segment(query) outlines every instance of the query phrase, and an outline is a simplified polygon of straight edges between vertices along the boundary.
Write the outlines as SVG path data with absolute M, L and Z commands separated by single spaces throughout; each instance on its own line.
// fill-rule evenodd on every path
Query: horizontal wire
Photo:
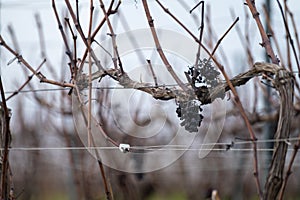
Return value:
M 213 149 L 207 148 L 147 148 L 143 149 L 142 150 L 140 146 L 138 147 L 131 147 L 130 150 L 139 150 L 139 152 L 139 153 L 143 153 L 140 150 L 147 151 L 221 151 L 226 152 L 233 151 L 246 152 L 250 152 L 254 151 L 253 148 L 232 148 L 228 149 L 224 148 L 211 148 Z M 12 148 L 9 148 L 9 151 L 47 151 L 60 150 L 58 151 L 65 150 L 119 150 L 119 148 L 117 147 L 16 147 Z M 271 152 L 275 150 L 271 148 L 270 148 L 258 148 L 257 151 L 266 151 Z M 289 148 L 286 150 L 290 151 L 294 150 L 294 148 Z M 2 147 L 1 151 L 4 150 Z
M 201 146 L 198 148 L 189 148 L 189 146 L 183 145 L 163 145 L 141 146 L 134 146 L 130 147 L 130 150 L 145 151 L 157 151 L 155 150 L 162 151 L 206 151 L 253 151 L 253 148 L 234 148 L 234 145 L 237 145 L 252 144 L 252 141 L 245 141 L 241 142 L 221 143 L 214 143 L 198 144 Z M 54 150 L 117 150 L 120 148 L 118 147 L 99 147 L 95 146 L 97 147 L 12 147 L 8 149 L 11 151 L 33 151 Z M 256 143 L 285 142 L 289 145 L 291 145 L 290 141 L 296 141 L 300 140 L 299 138 L 290 138 L 286 139 L 279 139 L 259 140 L 255 141 Z M 226 147 L 222 148 L 208 148 L 204 146 L 217 146 L 219 145 L 231 145 L 231 147 L 230 148 Z M 272 148 L 258 148 L 257 151 L 274 151 L 274 149 Z M 288 151 L 294 150 L 294 148 L 289 148 Z M 0 150 L 4 150 L 3 148 Z
M 230 145 L 234 146 L 235 145 L 239 145 L 252 144 L 253 142 L 253 141 L 249 140 L 245 141 L 243 141 L 237 142 L 234 141 L 228 142 L 208 143 L 202 144 L 197 145 L 199 146 L 211 146 L 226 145 Z M 284 142 L 288 144 L 289 145 L 291 145 L 290 141 L 299 141 L 300 139 L 299 137 L 293 137 L 295 138 L 290 138 L 274 139 L 258 140 L 254 141 L 256 143 L 267 143 L 280 142 Z M 185 145 L 155 145 L 151 146 L 136 146 L 137 150 L 139 147 L 146 148 L 152 148 L 152 149 L 164 147 L 170 147 L 175 148 L 173 147 L 185 148 L 189 148 Z M 243 139 L 238 139 L 241 140 Z
M 10 147 L 12 148 L 8 148 L 8 150 L 13 151 L 35 151 L 52 150 L 111 150 L 118 149 L 118 147 Z M 2 147 L 0 150 L 4 150 Z
M 56 88 L 48 89 L 44 88 L 46 89 L 38 89 L 34 90 L 34 89 L 29 90 L 25 90 L 17 91 L 18 90 L 14 91 L 6 91 L 5 94 L 21 93 L 29 93 L 33 92 L 31 93 L 38 92 L 45 92 L 52 91 L 56 91 L 71 90 L 68 88 Z
M 187 148 L 176 148 L 174 149 L 147 149 L 144 151 L 221 151 L 225 152 L 232 151 L 249 152 L 254 151 L 253 148 L 231 148 L 230 150 L 225 148 L 215 148 L 211 149 L 199 148 L 185 149 Z M 275 149 L 267 148 L 259 148 L 255 150 L 262 152 L 262 151 L 273 152 L 274 150 Z M 287 150 L 290 151 L 295 149 L 291 148 Z

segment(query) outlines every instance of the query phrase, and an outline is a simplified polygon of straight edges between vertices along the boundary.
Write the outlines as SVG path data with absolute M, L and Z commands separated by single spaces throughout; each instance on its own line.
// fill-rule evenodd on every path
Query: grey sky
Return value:
M 38 35 L 34 15 L 38 12 L 40 15 L 46 40 L 47 53 L 52 64 L 56 66 L 61 66 L 61 57 L 64 53 L 63 44 L 53 12 L 50 0 L 28 0 L 24 1 L 16 0 L 1 0 L 1 33 L 8 43 L 12 45 L 7 26 L 12 25 L 19 43 L 22 55 L 34 66 L 38 66 L 42 60 L 40 55 Z M 244 11 L 250 12 L 243 5 L 243 1 L 239 0 L 225 1 L 215 0 L 205 1 L 210 5 L 212 18 L 211 20 L 216 33 L 220 37 L 231 24 L 233 20 L 229 10 L 232 9 L 240 19 L 239 23 L 242 30 L 244 30 L 245 15 Z M 124 0 L 120 10 L 120 16 L 126 18 L 131 30 L 148 27 L 141 1 L 128 0 Z M 20 66 L 15 63 L 9 66 L 6 65 L 9 60 L 13 58 L 7 51 L 1 48 L 1 71 L 4 81 L 7 90 L 16 90 L 15 80 L 20 80 L 26 78 L 22 73 Z M 221 44 L 228 57 L 230 66 L 233 69 L 239 60 L 235 59 L 243 59 L 245 54 L 243 51 L 235 30 L 232 30 Z M 182 33 L 185 32 L 173 22 L 157 5 L 154 0 L 150 0 L 149 4 L 156 27 L 172 30 Z M 160 1 L 165 5 L 196 34 L 198 34 L 197 28 L 200 26 L 190 19 L 187 10 L 182 7 L 179 1 Z M 253 37 L 252 49 L 256 56 L 256 62 L 263 59 L 263 51 L 258 44 L 261 40 L 253 19 L 250 24 L 251 33 L 249 37 Z M 273 11 L 274 15 L 273 20 L 274 30 L 279 34 L 278 39 L 283 41 L 282 45 L 285 46 L 284 37 L 284 30 L 282 21 L 276 1 L 273 1 Z M 81 22 L 83 26 L 87 26 L 89 10 L 89 1 L 79 1 L 82 15 Z M 288 2 L 296 20 L 300 21 L 300 1 L 292 0 Z M 114 18 L 113 22 L 117 24 L 116 29 L 117 35 L 125 31 L 121 20 Z M 60 14 L 65 13 L 66 9 L 62 0 L 57 0 L 57 7 Z M 263 12 L 261 6 L 264 1 L 255 1 L 261 13 Z M 190 9 L 196 4 L 193 0 L 193 3 L 185 3 Z M 99 1 L 95 1 L 95 6 L 99 5 Z

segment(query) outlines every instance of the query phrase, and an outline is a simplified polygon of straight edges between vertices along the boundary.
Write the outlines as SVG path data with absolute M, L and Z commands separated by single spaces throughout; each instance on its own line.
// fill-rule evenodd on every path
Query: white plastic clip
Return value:
M 125 153 L 129 152 L 130 148 L 130 145 L 128 144 L 122 144 L 122 142 L 119 146 L 119 150 L 124 153 Z
M 287 145 L 291 145 L 291 142 L 288 141 L 288 139 L 285 139 L 284 141 Z

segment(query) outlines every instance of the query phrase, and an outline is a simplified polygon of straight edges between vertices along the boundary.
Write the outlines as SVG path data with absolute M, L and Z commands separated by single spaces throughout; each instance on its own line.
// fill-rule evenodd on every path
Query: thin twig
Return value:
M 78 25 L 80 26 L 80 22 L 79 19 L 80 21 L 79 8 L 79 0 L 76 0 L 76 20 Z
M 276 56 L 271 45 L 269 38 L 263 26 L 259 16 L 259 12 L 257 10 L 255 3 L 255 1 L 250 0 L 246 0 L 247 5 L 249 8 L 251 12 L 253 17 L 256 22 L 258 28 L 261 36 L 262 42 L 261 44 L 266 50 L 267 55 L 271 58 L 273 64 L 279 64 L 279 61 Z
M 251 34 L 251 26 L 250 19 L 248 11 L 246 7 L 243 7 L 245 15 L 245 19 L 244 21 L 245 23 L 244 28 L 244 32 L 245 44 L 241 46 L 246 46 L 247 51 L 246 49 L 248 59 L 248 63 L 250 64 L 251 67 L 254 63 L 254 57 L 251 49 L 253 44 L 251 42 L 252 37 L 253 39 L 253 34 Z M 237 25 L 236 28 L 239 29 L 239 25 Z M 242 38 L 242 35 L 239 37 Z
M 298 58 L 294 44 L 294 42 L 291 36 L 288 24 L 284 14 L 283 9 L 279 1 L 280 0 L 277 0 L 278 5 L 280 9 L 282 17 L 285 27 L 285 28 L 287 35 L 287 39 L 288 39 L 293 51 L 294 56 L 297 66 L 299 72 L 298 75 L 300 78 L 300 66 Z
M 46 105 L 48 108 L 51 107 L 53 106 L 50 106 L 49 102 L 48 102 L 44 99 L 39 97 L 38 95 L 34 93 L 34 98 L 35 98 L 37 102 L 39 102 L 40 105 Z M 18 41 L 16 37 L 12 28 L 10 29 L 12 40 L 14 41 L 13 44 L 15 49 L 18 49 L 19 45 L 18 46 Z M 20 59 L 23 59 L 21 55 L 19 56 L 15 56 L 15 59 L 12 60 L 18 60 L 18 63 L 21 63 Z M 33 71 L 33 76 L 37 76 L 37 73 L 41 73 L 37 70 L 36 69 L 34 73 Z M 33 89 L 33 88 L 30 83 L 29 81 L 27 85 L 31 88 L 29 89 Z M 23 69 L 25 74 L 27 73 L 27 69 L 23 67 L 22 69 Z M 10 61 L 9 64 L 13 62 L 11 61 Z M 12 50 L 11 46 L 10 49 Z M 15 51 L 16 53 L 18 52 L 16 51 Z M 42 66 L 44 65 L 39 65 Z M 39 67 L 38 69 L 40 69 Z
M 237 17 L 233 23 L 221 37 L 217 42 L 217 43 L 214 48 L 211 54 L 214 55 L 214 54 L 221 43 L 222 41 L 225 37 L 231 30 L 236 24 L 239 20 L 239 17 Z
M 68 56 L 71 62 L 72 62 L 73 58 L 72 52 L 68 43 L 68 41 L 62 25 L 56 8 L 55 0 L 52 0 L 52 7 L 58 24 L 58 27 L 60 31 L 61 35 L 63 39 L 64 44 L 66 48 L 66 53 Z
M 29 78 L 21 85 L 19 89 L 13 92 L 10 96 L 6 98 L 6 102 L 7 101 L 13 97 L 14 96 L 18 94 L 20 93 L 18 92 L 21 92 L 24 87 L 30 82 L 35 74 L 33 74 L 27 77 Z M 41 64 L 40 64 L 36 70 L 37 71 L 41 70 L 40 69 L 44 64 L 45 62 L 46 64 L 46 59 L 44 59 Z
M 298 31 L 297 30 L 296 25 L 293 14 L 289 9 L 286 0 L 285 2 L 285 8 L 287 13 L 289 13 L 292 23 L 294 31 L 296 41 L 297 45 L 297 48 L 300 49 L 300 43 L 298 35 Z M 295 80 L 295 85 L 298 91 L 300 91 L 300 86 L 298 82 L 296 81 Z M 295 97 L 299 100 L 299 96 L 295 93 Z M 300 59 L 300 55 L 299 53 L 299 58 L 297 59 Z M 298 73 L 300 73 L 299 70 Z
M 286 35 L 285 33 L 286 50 L 286 58 L 287 66 L 290 71 L 293 71 L 292 63 L 291 54 L 291 48 L 289 40 L 289 36 L 288 31 L 285 27 L 285 31 Z M 285 11 L 284 9 L 285 16 L 287 14 L 286 5 L 285 3 Z M 287 20 L 286 22 L 288 23 Z
M 151 62 L 152 61 L 147 59 L 147 62 L 151 73 L 154 80 L 155 86 L 158 87 L 157 78 L 155 73 L 153 69 L 153 67 L 151 63 Z
M 191 14 L 198 6 L 202 4 L 202 8 L 203 10 L 204 1 L 201 1 L 195 5 L 190 11 Z
M 75 24 L 75 26 L 80 35 L 82 40 L 85 44 L 87 46 L 88 46 L 86 37 L 85 36 L 83 31 L 79 22 L 78 17 L 76 17 L 76 16 L 69 1 L 70 0 L 65 0 L 66 5 L 71 16 L 74 24 Z
M 10 164 L 11 163 L 8 163 L 9 179 L 9 184 L 10 182 L 9 189 L 9 200 L 16 200 L 14 190 L 13 175 L 12 170 Z
M 247 44 L 241 46 L 245 46 L 247 55 L 248 61 L 249 66 L 253 66 L 254 62 L 254 58 L 253 54 L 251 50 L 252 45 L 250 41 L 250 37 L 252 36 L 253 37 L 250 30 L 250 18 L 246 7 L 245 6 L 243 7 L 245 16 L 244 35 L 246 43 Z M 253 87 L 254 93 L 253 108 L 252 112 L 255 113 L 256 113 L 257 106 L 259 94 L 258 96 L 258 85 L 260 86 L 258 78 L 255 78 L 254 81 Z M 240 35 L 240 40 L 242 40 L 242 35 Z M 239 27 L 237 24 L 236 28 L 239 29 Z
M 263 5 L 263 8 L 267 23 L 268 30 L 271 32 L 269 34 L 271 35 L 272 41 L 274 41 L 275 46 L 277 51 L 278 51 L 278 55 L 280 60 L 281 65 L 284 66 L 285 66 L 284 60 L 280 49 L 280 46 L 277 39 L 275 32 L 274 32 L 270 21 L 270 17 L 268 12 L 267 11 L 266 5 Z
M 70 88 L 74 87 L 74 85 L 70 83 L 54 81 L 54 80 L 47 79 L 42 73 L 35 70 L 33 68 L 23 57 L 10 47 L 8 46 L 0 34 L 0 45 L 1 45 L 6 49 L 18 59 L 18 62 L 22 63 L 28 69 L 38 78 L 39 78 L 41 83 L 48 83 L 50 84 L 59 86 L 64 87 L 70 87 Z
M 281 52 L 279 43 L 276 35 L 272 28 L 267 10 L 266 5 L 263 5 L 265 16 L 266 16 L 268 29 L 270 32 L 272 40 L 274 43 L 280 60 L 281 66 L 286 66 L 286 65 Z M 288 68 L 292 71 L 291 65 L 290 52 L 290 51 L 288 43 L 288 39 L 287 41 L 287 60 L 286 58 L 288 65 L 287 63 Z M 294 23 L 293 15 L 292 14 L 288 9 L 287 5 L 285 4 L 286 11 L 291 14 L 290 15 L 293 23 L 293 25 L 294 28 L 296 27 Z M 296 80 L 295 83 L 294 83 L 298 91 L 300 91 L 300 87 L 298 82 Z M 298 40 L 298 36 L 296 28 L 295 31 L 295 33 L 297 44 L 300 45 Z M 295 92 L 295 98 L 299 99 L 298 95 Z M 300 46 L 297 47 L 300 48 Z
M 216 64 L 218 67 L 223 68 L 223 67 L 215 58 L 210 52 L 206 46 L 202 44 L 199 40 L 185 25 L 178 19 L 165 7 L 157 0 L 156 1 L 163 10 L 176 22 L 192 37 L 195 41 L 196 42 L 200 45 L 209 56 Z M 153 19 L 152 22 L 153 24 Z
M 8 29 L 11 39 L 14 49 L 15 47 L 16 52 L 20 53 L 20 48 L 17 41 L 18 41 L 16 37 L 15 33 L 11 25 L 10 26 L 9 24 Z
M 101 174 L 104 184 L 105 190 L 106 199 L 108 200 L 112 200 L 113 198 L 113 196 L 109 188 L 112 188 L 109 185 L 109 183 L 105 175 L 105 172 L 103 164 L 101 160 L 99 159 L 97 160 L 98 164 Z M 97 150 L 96 152 L 98 152 Z
M 98 121 L 94 118 L 92 117 L 93 122 L 96 124 L 97 124 L 98 129 L 100 133 L 104 136 L 104 138 L 112 144 L 117 147 L 119 146 L 118 142 L 114 141 L 113 139 L 109 137 L 98 123 Z M 78 95 L 77 97 L 76 95 L 79 104 L 80 106 L 81 112 L 83 116 L 85 125 L 88 126 L 87 118 L 86 114 L 86 110 L 84 108 L 85 103 L 83 101 L 80 95 Z M 80 94 L 80 90 L 76 84 L 75 86 L 76 94 Z
M 88 84 L 88 124 L 87 128 L 88 132 L 88 145 L 90 148 L 91 144 L 91 140 L 92 132 L 91 134 L 92 110 L 92 72 L 92 62 L 90 50 L 91 50 L 91 46 L 92 42 L 90 37 L 91 35 L 91 31 L 93 16 L 93 9 L 94 11 L 93 1 L 91 0 L 90 3 L 90 16 L 89 21 L 88 36 L 88 40 L 87 38 L 89 52 L 88 57 L 88 71 L 89 75 Z
M 203 34 L 204 30 L 204 1 L 200 1 L 194 8 L 190 10 L 190 13 L 200 5 L 202 5 L 201 10 L 201 23 L 199 29 L 200 29 L 199 36 L 199 42 L 202 43 Z M 195 65 L 194 65 L 197 70 L 198 66 L 198 65 L 201 54 L 201 45 L 198 44 L 198 47 L 196 55 Z
M 113 3 L 115 1 L 112 1 L 107 12 L 108 17 L 109 16 L 113 14 L 117 13 L 117 11 L 120 5 L 121 5 L 121 1 L 119 1 L 115 9 L 112 9 Z M 91 37 L 94 39 L 96 35 L 102 27 L 104 24 L 106 20 L 106 17 L 104 17 L 102 21 L 99 24 L 92 34 Z
M 65 143 L 68 146 L 74 146 L 72 139 L 72 133 L 68 132 L 67 126 L 68 127 L 67 123 L 62 123 L 62 127 L 58 127 L 54 125 L 52 126 L 57 130 L 55 131 L 59 133 L 61 132 L 63 136 Z M 77 173 L 78 171 L 76 167 L 73 167 L 70 169 L 73 176 L 76 190 L 75 189 L 77 198 L 81 198 L 82 196 L 80 191 L 81 187 L 80 184 L 76 184 L 79 183 L 80 183 L 81 180 L 80 173 Z M 65 98 L 65 94 L 63 90 L 62 90 L 60 94 L 60 101 L 61 103 L 59 105 L 60 109 L 59 110 L 60 113 L 65 113 L 65 108 L 69 106 L 67 102 L 66 104 Z M 76 166 L 77 162 L 76 161 L 76 156 L 74 152 L 70 149 L 68 152 L 69 156 L 69 164 L 72 166 Z M 66 118 L 62 118 L 63 121 L 67 120 Z
M 248 31 L 249 25 L 249 18 L 247 12 L 245 10 L 245 26 L 244 35 L 242 32 L 239 24 L 236 25 L 235 29 L 242 45 L 245 49 L 248 60 L 248 62 L 249 66 L 253 66 L 254 62 L 253 55 L 251 51 L 251 48 L 249 40 L 249 29 Z M 258 100 L 258 94 L 257 96 L 258 91 L 256 81 L 254 85 L 254 94 L 253 109 L 253 113 L 257 112 L 256 111 L 257 104 Z M 232 19 L 236 18 L 236 16 L 233 9 L 231 9 L 231 13 Z
M 283 181 L 282 187 L 281 187 L 278 199 L 281 200 L 283 199 L 285 189 L 287 185 L 288 179 L 292 173 L 292 167 L 295 160 L 297 154 L 300 147 L 300 133 L 298 137 L 299 138 L 298 142 L 294 145 L 294 150 L 289 163 L 286 173 L 285 177 Z
M 110 185 L 106 177 L 103 164 L 101 160 L 101 158 L 96 148 L 94 152 L 99 166 L 99 167 L 102 178 L 104 183 L 104 187 L 106 195 L 106 199 L 108 200 L 112 200 L 113 198 L 112 191 L 108 188 L 110 188 Z M 92 122 L 98 124 L 98 122 L 91 116 L 89 112 L 89 107 L 88 110 L 88 116 L 86 116 L 86 111 L 83 106 L 84 104 L 80 96 L 78 95 L 77 98 L 78 102 L 79 101 L 81 112 L 83 116 L 84 121 L 83 121 L 88 127 Z M 99 132 L 103 135 L 105 139 L 112 143 L 113 145 L 118 147 L 119 146 L 117 142 L 116 142 L 107 135 L 101 127 L 102 126 L 97 125 Z M 90 134 L 88 137 L 88 142 L 89 147 L 96 147 L 96 145 L 91 131 Z M 75 89 L 77 93 L 78 94 L 80 94 L 80 91 L 78 87 L 76 86 L 75 85 Z M 91 118 L 90 121 L 91 119 L 90 123 L 88 118 Z
M 217 37 L 214 31 L 213 30 L 213 26 L 211 20 L 212 16 L 211 11 L 211 6 L 209 5 L 207 5 L 207 9 L 205 10 L 207 10 L 205 14 L 205 21 L 207 24 L 207 29 L 206 31 L 208 36 L 205 42 L 210 49 L 214 48 L 213 47 L 213 42 L 216 41 L 217 41 Z
M 112 39 L 112 43 L 114 51 L 113 63 L 114 63 L 116 70 L 117 68 L 117 62 L 118 60 L 119 67 L 121 71 L 122 75 L 124 72 L 121 60 L 119 54 L 116 41 L 116 36 L 114 32 L 113 28 L 109 19 L 107 12 L 105 8 L 105 6 L 102 0 L 99 0 L 100 4 L 100 6 L 105 16 L 106 22 L 108 26 L 110 31 L 110 35 Z
M 83 67 L 85 59 L 86 59 L 88 55 L 88 51 L 90 51 L 92 57 L 95 63 L 99 70 L 106 72 L 105 71 L 105 70 L 101 64 L 100 60 L 97 57 L 93 50 L 94 49 L 89 49 L 87 40 L 84 34 L 80 24 L 78 20 L 70 3 L 69 0 L 65 0 L 67 7 L 74 24 L 75 24 L 75 27 L 79 34 L 82 40 L 86 47 L 86 50 L 83 57 L 82 58 L 81 63 L 79 67 L 78 71 L 81 71 Z
M 173 78 L 180 87 L 186 92 L 190 91 L 189 90 L 189 89 L 179 78 L 174 71 L 172 67 L 164 53 L 161 46 L 154 26 L 154 21 L 151 16 L 149 8 L 147 2 L 147 0 L 143 0 L 143 4 L 146 16 L 151 30 L 152 36 L 154 40 L 157 50 L 161 58 L 167 69 Z
M 213 42 L 218 40 L 217 34 L 213 28 L 212 22 L 211 20 L 212 16 L 211 12 L 210 5 L 207 5 L 207 11 L 205 15 L 205 21 L 207 25 L 207 35 L 205 43 L 207 44 L 210 49 L 213 49 Z M 219 48 L 219 49 L 221 56 L 220 56 L 223 60 L 225 64 L 223 65 L 228 66 L 230 65 L 228 61 L 227 57 L 221 45 Z M 211 56 L 210 51 L 207 51 L 207 49 L 203 47 L 203 48 L 208 55 L 209 57 L 209 59 L 215 60 L 219 60 L 217 59 L 217 55 L 214 55 L 214 59 L 210 58 Z M 232 74 L 230 68 L 227 68 L 227 74 Z M 196 42 L 198 43 L 197 40 Z
M 43 29 L 42 23 L 40 17 L 40 15 L 38 14 L 35 15 L 36 24 L 39 36 L 40 46 L 41 55 L 42 59 L 47 59 L 46 47 L 44 34 Z M 49 70 L 53 75 L 54 73 L 54 77 L 57 77 L 56 71 L 55 71 L 53 66 L 49 60 L 46 63 L 46 67 L 47 65 Z
M 78 71 L 77 62 L 77 36 L 74 32 L 71 26 L 69 18 L 65 18 L 65 20 L 71 33 L 73 40 L 74 48 L 74 52 L 72 60 L 73 65 L 71 66 L 71 70 L 72 78 L 75 79 L 76 79 Z
M 35 15 L 36 27 L 37 25 L 37 27 L 40 40 L 41 55 L 43 58 L 46 57 L 46 54 L 44 50 L 46 49 L 44 37 L 42 25 L 41 21 L 40 16 L 37 12 Z
M 90 147 L 91 145 L 95 146 L 92 134 L 92 127 L 91 129 L 92 123 L 92 60 L 91 49 L 92 49 L 91 45 L 93 41 L 92 40 L 91 35 L 92 31 L 93 11 L 94 11 L 93 0 L 90 0 L 90 16 L 88 34 L 88 41 L 87 39 L 88 44 L 88 48 L 89 52 L 88 56 L 89 64 L 89 77 L 88 84 L 89 82 L 88 95 L 88 146 Z M 107 200 L 113 199 L 111 193 L 109 189 L 108 182 L 105 173 L 102 161 L 98 152 L 96 150 L 96 154 L 100 171 L 104 184 L 104 188 L 106 195 Z M 108 19 L 105 20 L 108 22 Z
M 288 6 L 286 5 L 287 11 L 289 13 L 292 23 L 294 31 L 296 41 L 297 45 L 297 48 L 300 49 L 300 42 L 299 38 L 296 24 L 293 13 L 289 10 Z M 300 59 L 300 55 L 299 58 L 297 59 Z M 285 3 L 286 4 L 286 0 Z
M 120 23 L 123 28 L 126 32 L 126 37 L 127 35 L 128 40 L 130 40 L 131 44 L 133 49 L 137 49 L 140 48 L 139 45 L 139 43 L 137 39 L 134 34 L 135 33 L 129 30 L 133 30 L 130 26 L 126 17 L 126 15 L 127 13 L 120 12 L 118 13 L 119 17 Z M 144 51 L 135 51 L 136 56 L 142 64 L 143 62 L 144 64 L 145 58 L 146 56 Z

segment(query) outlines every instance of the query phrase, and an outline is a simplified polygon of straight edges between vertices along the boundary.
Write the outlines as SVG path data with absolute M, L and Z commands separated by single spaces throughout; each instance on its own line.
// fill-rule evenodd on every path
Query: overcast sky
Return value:
M 20 47 L 22 56 L 26 59 L 34 66 L 38 66 L 42 60 L 39 49 L 38 33 L 36 29 L 35 14 L 39 13 L 41 19 L 46 40 L 47 53 L 49 58 L 53 65 L 57 66 L 61 65 L 61 58 L 64 52 L 62 41 L 54 15 L 50 0 L 0 0 L 1 4 L 1 33 L 9 45 L 12 45 L 7 26 L 11 25 L 15 31 Z M 244 11 L 250 12 L 245 7 L 242 0 L 220 1 L 222 0 L 210 0 L 205 3 L 210 5 L 211 13 L 211 21 L 216 34 L 219 38 L 234 21 L 229 10 L 233 10 L 236 16 L 240 17 L 239 24 L 243 32 L 245 21 L 245 16 Z M 120 9 L 120 16 L 127 22 L 129 27 L 124 27 L 121 20 L 114 18 L 113 23 L 116 24 L 116 33 L 120 34 L 125 31 L 143 28 L 148 28 L 142 4 L 140 0 L 123 0 Z M 3 77 L 6 90 L 9 91 L 17 89 L 16 80 L 27 79 L 20 67 L 15 63 L 9 66 L 6 65 L 13 57 L 1 48 L 1 72 Z M 234 69 L 236 64 L 246 57 L 235 30 L 232 30 L 222 43 L 222 47 L 228 56 L 230 67 Z M 167 7 L 197 35 L 198 23 L 190 19 L 187 9 L 191 9 L 196 3 L 184 3 L 188 8 L 183 8 L 181 4 L 176 1 L 161 1 Z M 180 33 L 185 32 L 173 22 L 157 5 L 154 0 L 148 0 L 152 16 L 154 18 L 156 27 L 176 31 Z M 274 29 L 279 34 L 278 38 L 284 47 L 284 30 L 282 21 L 276 1 L 272 1 L 273 23 Z M 255 61 L 259 61 L 264 58 L 262 49 L 258 43 L 262 41 L 257 33 L 257 29 L 252 19 L 250 26 L 252 41 L 252 49 L 256 56 Z M 85 27 L 88 21 L 89 7 L 89 0 L 81 0 L 80 7 L 82 16 L 81 22 Z M 289 5 L 294 14 L 296 21 L 300 20 L 300 2 L 295 0 L 289 0 Z M 56 0 L 59 14 L 66 13 L 66 8 L 63 0 Z M 263 13 L 262 8 L 263 0 L 255 1 L 261 13 Z M 95 6 L 99 5 L 99 1 L 95 1 Z M 102 12 L 98 15 L 102 20 Z

